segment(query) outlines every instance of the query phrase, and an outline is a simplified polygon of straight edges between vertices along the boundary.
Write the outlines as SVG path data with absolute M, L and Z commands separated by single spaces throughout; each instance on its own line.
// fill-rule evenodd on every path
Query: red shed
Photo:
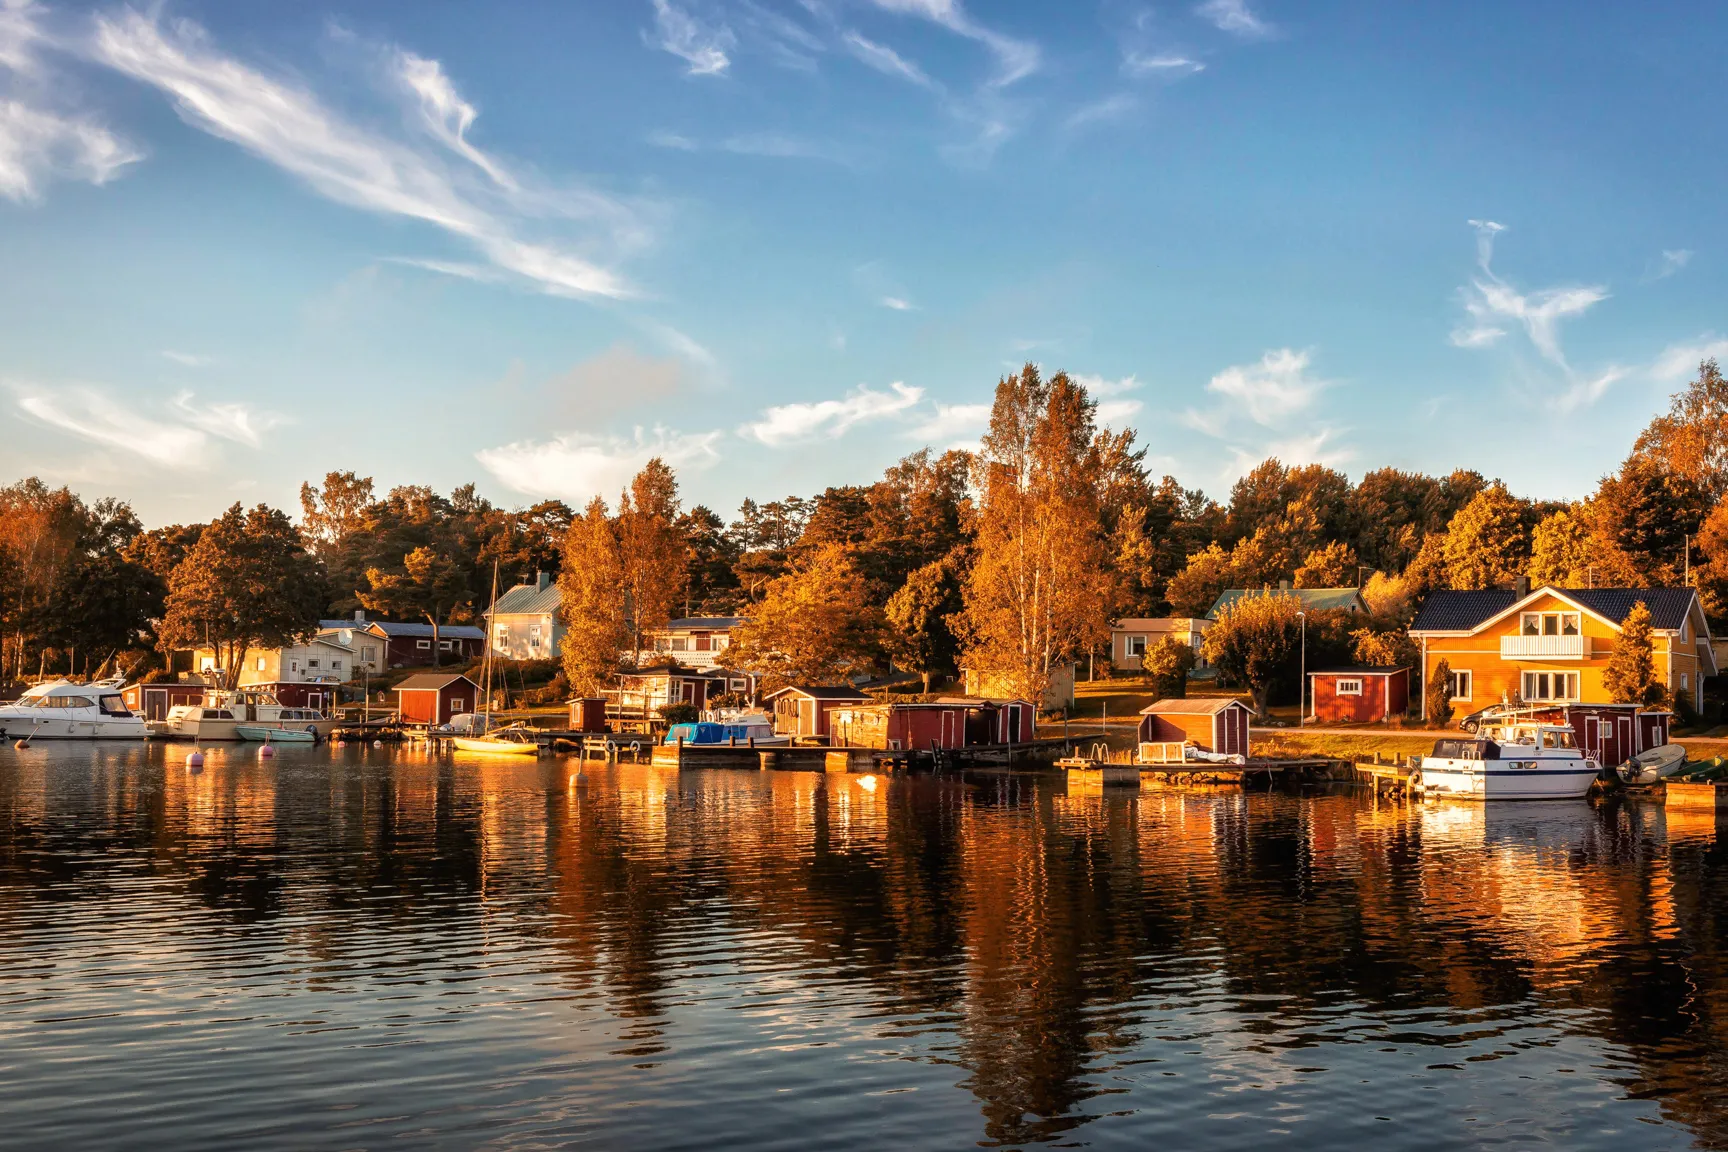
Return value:
M 826 738 L 830 736 L 831 714 L 836 708 L 869 703 L 871 699 L 867 694 L 850 687 L 787 686 L 762 697 L 763 704 L 772 704 L 775 732 L 796 737 Z
M 1519 713 L 1533 718 L 1566 724 L 1573 728 L 1580 748 L 1604 765 L 1617 766 L 1638 753 L 1670 742 L 1671 713 L 1659 710 L 1644 710 L 1633 704 L 1593 703 L 1570 703 L 1548 706 L 1529 706 Z
M 1140 742 L 1192 742 L 1198 749 L 1223 754 L 1248 754 L 1251 711 L 1242 701 L 1234 698 L 1190 698 L 1159 700 L 1143 709 L 1138 738 Z
M 246 684 L 243 690 L 255 690 L 269 693 L 284 707 L 314 709 L 328 713 L 338 700 L 338 683 L 326 681 L 283 681 Z
M 423 673 L 408 677 L 397 686 L 399 716 L 402 722 L 439 725 L 447 724 L 453 715 L 474 710 L 479 704 L 479 686 L 465 675 L 457 674 Z
M 947 749 L 1027 742 L 1033 738 L 1033 706 L 1023 700 L 989 700 L 967 697 L 952 697 L 930 702 L 920 701 L 843 705 L 830 710 L 831 743 L 849 746 L 899 750 Z
M 206 687 L 202 682 L 156 682 L 152 683 L 135 683 L 124 688 L 122 696 L 128 709 L 147 720 L 164 720 L 173 707 L 181 705 L 198 705 L 203 703 Z
M 1309 719 L 1327 722 L 1367 723 L 1380 721 L 1406 712 L 1409 704 L 1410 668 L 1350 666 L 1318 670 L 1309 673 Z

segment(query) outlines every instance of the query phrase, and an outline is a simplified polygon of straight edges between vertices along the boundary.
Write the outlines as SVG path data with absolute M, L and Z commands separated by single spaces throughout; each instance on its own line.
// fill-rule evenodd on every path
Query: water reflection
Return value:
M 418 749 L 284 749 L 272 763 L 243 748 L 215 750 L 201 773 L 185 769 L 185 748 L 52 748 L 0 752 L 0 1042 L 13 1057 L 0 1102 L 21 1145 L 200 1142 L 335 1148 L 396 1138 L 459 1147 L 486 1141 L 765 1147 L 1168 1142 L 1220 1149 L 1267 1139 L 1319 1147 L 1360 1139 L 1391 1147 L 1486 1141 L 1614 1147 L 1727 1146 L 1722 858 L 1713 818 L 1643 804 L 1403 805 L 1352 796 L 1165 789 L 1070 795 L 1060 781 L 1026 775 L 880 781 L 808 773 L 698 772 L 429 755 Z

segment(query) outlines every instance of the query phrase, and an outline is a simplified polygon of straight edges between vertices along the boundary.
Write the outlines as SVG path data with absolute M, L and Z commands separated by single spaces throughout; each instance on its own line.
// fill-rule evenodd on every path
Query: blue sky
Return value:
M 236 498 L 293 507 L 299 482 L 336 468 L 445 490 L 471 479 L 500 504 L 608 494 L 653 453 L 678 466 L 687 500 L 718 507 L 870 479 L 909 449 L 975 441 L 997 376 L 1028 359 L 1091 379 L 1109 423 L 1136 427 L 1153 466 L 1216 495 L 1264 455 L 1364 469 L 1475 467 L 1537 497 L 1583 496 L 1703 356 L 1727 354 L 1723 122 L 1716 74 L 1728 7 L 1547 4 L 1411 5 L 1276 2 L 992 4 L 954 0 L 661 0 L 473 5 L 452 3 L 64 5 L 0 0 L 0 470 L 130 498 L 150 523 L 208 517 Z

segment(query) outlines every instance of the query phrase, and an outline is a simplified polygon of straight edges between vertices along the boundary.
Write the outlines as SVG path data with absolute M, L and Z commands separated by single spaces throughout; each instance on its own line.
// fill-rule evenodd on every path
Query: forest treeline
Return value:
M 679 615 L 748 615 L 729 657 L 770 681 L 834 681 L 890 667 L 944 677 L 963 665 L 997 673 L 1034 697 L 1061 663 L 1103 650 L 1113 616 L 1204 615 L 1225 587 L 1362 585 L 1374 617 L 1321 637 L 1346 656 L 1393 656 L 1421 598 L 1434 589 L 1508 586 L 1519 576 L 1559 586 L 1697 585 L 1714 620 L 1728 613 L 1728 385 L 1709 360 L 1584 501 L 1533 501 L 1472 470 L 1437 477 L 1383 467 L 1354 480 L 1332 468 L 1267 460 L 1237 481 L 1222 502 L 1148 469 L 1134 433 L 1100 427 L 1087 390 L 1062 372 L 1047 378 L 1031 364 L 997 382 L 989 429 L 975 452 L 918 450 L 876 481 L 742 505 L 729 520 L 703 504 L 686 505 L 675 473 L 652 460 L 619 496 L 574 509 L 558 501 L 499 509 L 467 485 L 445 496 L 419 486 L 376 492 L 372 479 L 340 471 L 303 486 L 298 520 L 277 508 L 233 506 L 211 523 L 145 528 L 127 504 L 108 497 L 92 504 L 32 477 L 0 490 L 0 669 L 12 676 L 158 661 L 163 649 L 209 643 L 235 668 L 246 648 L 280 643 L 354 609 L 437 624 L 475 622 L 487 604 L 496 566 L 501 588 L 549 571 L 561 581 L 570 631 L 562 658 L 572 686 L 592 690 L 645 650 L 644 633 Z

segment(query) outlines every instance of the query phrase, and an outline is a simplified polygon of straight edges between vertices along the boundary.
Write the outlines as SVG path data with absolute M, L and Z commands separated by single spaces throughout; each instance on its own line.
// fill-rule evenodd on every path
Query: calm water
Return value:
M 416 750 L 287 750 L 271 764 L 236 746 L 189 774 L 185 747 L 48 746 L 0 752 L 0 1141 L 6 1147 L 599 1147 L 603 1148 L 1320 1147 L 1728 1147 L 1728 860 L 1710 823 L 1639 805 L 1400 806 L 1352 796 L 1185 791 L 1073 795 L 1043 776 L 885 780 L 872 792 L 853 777 L 592 766 L 573 784 L 574 763 L 433 759 Z

